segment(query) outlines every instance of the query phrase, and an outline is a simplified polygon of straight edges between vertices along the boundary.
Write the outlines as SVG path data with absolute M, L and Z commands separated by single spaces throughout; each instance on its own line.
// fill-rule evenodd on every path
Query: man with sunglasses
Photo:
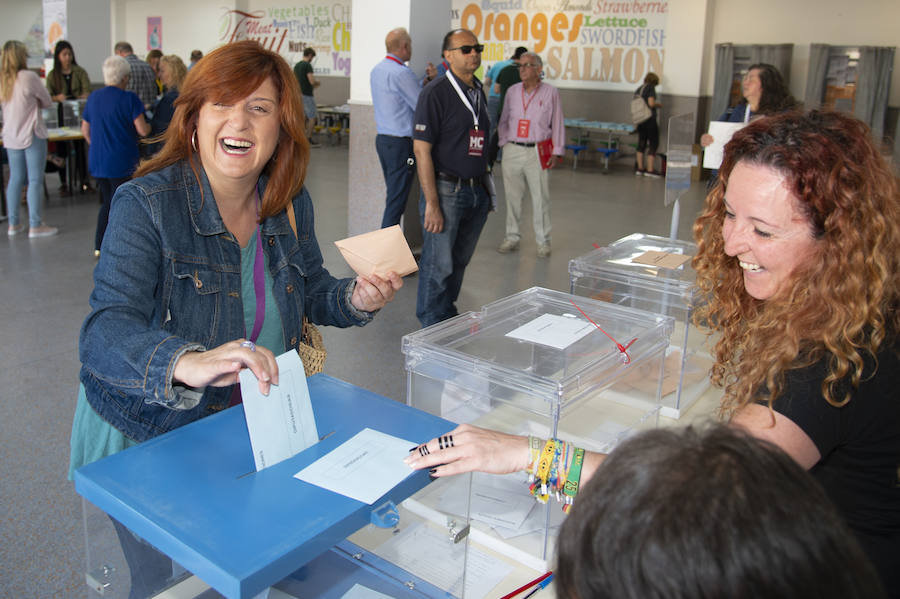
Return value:
M 418 175 L 422 190 L 419 205 L 424 241 L 420 262 L 416 313 L 422 325 L 427 326 L 457 315 L 455 303 L 461 288 L 464 272 L 473 254 L 488 213 L 492 208 L 493 183 L 488 172 L 486 135 L 489 125 L 487 102 L 480 81 L 473 75 L 481 63 L 482 46 L 471 31 L 457 28 L 445 35 L 442 47 L 443 57 L 451 67 L 446 74 L 437 78 L 425 87 L 419 97 L 415 113 L 413 139 Z
M 518 65 L 521 81 L 509 88 L 497 128 L 499 144 L 504 154 L 502 169 L 507 209 L 505 237 L 497 252 L 506 253 L 517 251 L 521 237 L 519 227 L 522 204 L 527 189 L 531 194 L 533 209 L 533 224 L 538 258 L 546 258 L 551 254 L 550 239 L 551 224 L 550 220 L 549 169 L 559 164 L 565 151 L 565 127 L 559 92 L 555 87 L 542 82 L 543 67 L 540 56 L 526 51 L 521 57 Z

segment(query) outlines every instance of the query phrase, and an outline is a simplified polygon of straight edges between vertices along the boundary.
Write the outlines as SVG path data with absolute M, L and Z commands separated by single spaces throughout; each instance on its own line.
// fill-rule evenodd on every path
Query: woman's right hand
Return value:
M 203 387 L 208 386 L 221 387 L 239 383 L 239 371 L 248 367 L 258 379 L 260 392 L 264 395 L 268 395 L 271 384 L 278 384 L 278 367 L 273 353 L 265 347 L 245 344 L 243 338 L 223 344 L 211 350 L 201 352 L 195 351 L 186 352 L 176 361 L 173 374 L 173 380 L 190 387 Z
M 700 144 L 702 147 L 706 147 L 710 145 L 714 142 L 714 138 L 710 134 L 706 133 L 701 136 L 700 140 Z
M 429 468 L 433 477 L 449 476 L 472 471 L 477 471 L 495 474 L 505 474 L 527 469 L 530 464 L 530 450 L 527 437 L 507 434 L 466 424 L 462 424 L 448 434 L 431 440 L 411 450 L 409 455 L 404 461 L 414 470 Z

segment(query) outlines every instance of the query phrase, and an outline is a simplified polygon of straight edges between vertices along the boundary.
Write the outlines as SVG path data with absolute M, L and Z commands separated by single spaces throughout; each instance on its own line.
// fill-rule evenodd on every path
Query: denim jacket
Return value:
M 89 403 L 100 416 L 131 439 L 142 441 L 228 407 L 232 387 L 208 387 L 197 392 L 180 392 L 171 386 L 175 361 L 186 351 L 211 349 L 245 336 L 241 286 L 241 247 L 226 228 L 219 213 L 205 173 L 198 164 L 199 183 L 187 162 L 181 162 L 122 185 L 115 195 L 90 300 L 92 310 L 83 324 L 80 340 L 81 378 Z M 304 187 L 293 200 L 298 232 L 295 237 L 285 211 L 261 222 L 262 247 L 273 282 L 273 294 L 283 323 L 285 348 L 294 349 L 299 344 L 303 315 L 316 324 L 339 326 L 364 325 L 373 316 L 350 305 L 355 279 L 335 279 L 325 268 L 315 235 L 312 201 Z M 260 194 L 267 181 L 262 178 Z

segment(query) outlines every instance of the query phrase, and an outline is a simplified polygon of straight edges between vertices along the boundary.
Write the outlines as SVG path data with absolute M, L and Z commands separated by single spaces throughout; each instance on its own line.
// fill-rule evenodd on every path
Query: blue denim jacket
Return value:
M 241 295 L 240 246 L 226 228 L 219 213 L 205 173 L 198 165 L 199 181 L 185 161 L 122 185 L 114 196 L 100 261 L 94 272 L 94 288 L 90 300 L 92 310 L 83 324 L 80 341 L 81 377 L 89 403 L 98 414 L 132 440 L 142 441 L 228 407 L 232 387 L 207 387 L 199 393 L 182 393 L 171 387 L 175 361 L 186 351 L 210 349 L 245 335 Z M 350 303 L 355 279 L 335 279 L 325 268 L 315 235 L 312 202 L 305 188 L 293 199 L 298 231 L 295 237 L 285 211 L 261 222 L 262 247 L 274 282 L 273 292 L 283 324 L 285 348 L 298 347 L 304 313 L 313 323 L 343 327 L 367 324 L 373 314 L 357 310 Z

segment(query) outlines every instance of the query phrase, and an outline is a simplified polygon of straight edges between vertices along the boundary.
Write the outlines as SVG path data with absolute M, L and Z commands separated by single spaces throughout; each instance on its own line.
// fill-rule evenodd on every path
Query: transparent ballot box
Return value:
M 463 491 L 463 500 L 424 511 L 429 495 L 448 496 L 447 481 L 430 479 L 427 471 L 415 471 L 370 505 L 294 478 L 294 474 L 340 447 L 365 427 L 409 441 L 411 448 L 451 429 L 453 423 L 321 374 L 307 380 L 321 441 L 288 459 L 256 472 L 242 407 L 233 407 L 79 469 L 75 474 L 76 489 L 83 497 L 87 552 L 85 597 L 224 598 L 332 598 L 385 596 L 405 599 L 498 596 L 485 586 L 497 577 L 478 578 L 468 564 L 482 555 L 469 550 L 468 492 L 471 475 L 454 478 L 452 486 Z M 334 465 L 335 477 L 359 477 L 365 474 Z M 407 447 L 391 459 L 403 460 Z M 405 505 L 414 497 L 412 510 Z
M 458 423 L 468 423 L 508 433 L 546 438 L 553 436 L 591 450 L 607 452 L 630 433 L 657 425 L 663 360 L 673 325 L 673 318 L 536 287 L 485 305 L 479 312 L 469 312 L 404 336 L 402 343 L 407 373 L 407 404 Z M 565 515 L 555 498 L 542 505 L 529 495 L 527 473 L 516 473 L 503 476 L 474 474 L 469 502 L 470 548 L 499 559 L 517 577 L 521 568 L 531 569 L 529 580 L 550 569 L 555 550 L 555 538 Z M 413 497 L 405 504 L 420 511 L 451 509 L 468 493 L 459 480 L 459 488 L 444 487 L 441 497 L 435 493 Z M 616 345 L 628 346 L 624 354 Z M 412 506 L 423 499 L 428 503 Z
M 709 387 L 709 371 L 713 363 L 709 338 L 693 326 L 691 320 L 696 301 L 694 286 L 695 273 L 688 258 L 695 255 L 697 249 L 695 243 L 636 233 L 569 261 L 570 291 L 577 295 L 673 317 L 675 324 L 670 346 L 667 351 L 662 391 L 661 415 L 678 419 Z

